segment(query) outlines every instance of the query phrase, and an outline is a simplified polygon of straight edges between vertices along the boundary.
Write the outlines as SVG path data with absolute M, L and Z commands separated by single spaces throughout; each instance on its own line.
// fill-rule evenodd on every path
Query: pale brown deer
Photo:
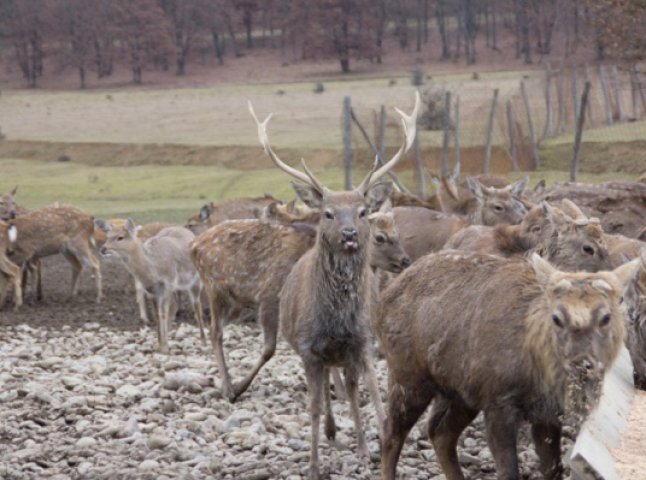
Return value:
M 329 369 L 333 367 L 344 368 L 345 383 L 358 438 L 358 450 L 365 457 L 370 458 L 362 427 L 358 401 L 358 378 L 363 373 L 380 421 L 384 418 L 375 372 L 372 365 L 369 320 L 376 292 L 370 261 L 370 225 L 367 217 L 387 200 L 392 183 L 377 183 L 378 179 L 393 167 L 411 146 L 416 132 L 416 119 L 419 107 L 418 92 L 413 113 L 409 116 L 400 111 L 406 140 L 394 157 L 379 168 L 375 165 L 356 189 L 345 192 L 331 191 L 318 180 L 302 161 L 304 173 L 283 163 L 270 146 L 265 128 L 271 115 L 263 123 L 259 122 L 249 103 L 249 108 L 258 128 L 258 135 L 265 152 L 278 167 L 304 183 L 292 183 L 297 195 L 305 204 L 321 213 L 315 245 L 300 258 L 287 277 L 280 293 L 279 311 L 281 330 L 285 338 L 303 360 L 310 398 L 311 432 L 311 449 L 309 478 L 319 479 L 318 447 L 321 404 L 326 399 L 326 435 L 332 439 L 336 431 L 330 403 Z
M 387 416 L 382 445 L 382 473 L 384 479 L 395 479 L 397 461 L 408 432 L 433 400 L 428 432 L 441 466 L 448 480 L 464 480 L 456 449 L 458 438 L 479 412 L 483 410 L 489 446 L 496 466 L 498 478 L 519 479 L 516 439 L 521 421 L 530 421 L 542 472 L 545 478 L 562 478 L 560 446 L 561 427 L 564 420 L 577 426 L 597 400 L 604 372 L 610 368 L 623 343 L 625 315 L 621 300 L 639 265 L 637 260 L 609 272 L 587 273 L 566 273 L 557 270 L 535 253 L 529 260 L 449 251 L 429 255 L 414 263 L 382 293 L 374 327 L 385 354 L 389 369 Z
M 7 257 L 7 253 L 17 238 L 17 231 L 15 226 L 0 220 L 0 309 L 4 304 L 6 293 L 6 288 L 10 282 L 13 286 L 13 292 L 14 310 L 17 310 L 22 304 L 21 272 L 19 266 L 14 263 Z
M 153 297 L 157 311 L 158 348 L 161 353 L 169 353 L 168 338 L 168 331 L 171 321 L 171 307 L 174 300 L 174 293 L 182 291 L 188 294 L 196 322 L 199 327 L 202 344 L 206 344 L 200 299 L 202 284 L 190 257 L 189 246 L 195 237 L 190 230 L 179 226 L 173 226 L 165 228 L 144 242 L 138 236 L 137 228 L 132 219 L 127 219 L 122 228 L 109 228 L 107 240 L 101 249 L 101 255 L 105 257 L 113 256 L 121 260 L 126 268 L 139 284 L 145 293 Z
M 627 329 L 628 333 L 627 344 L 633 364 L 634 372 L 634 382 L 636 387 L 642 390 L 646 390 L 646 248 L 642 248 L 640 254 L 642 264 L 633 281 L 625 293 L 624 299 L 628 316 Z
M 109 220 L 95 219 L 95 234 L 96 246 L 100 249 L 106 243 L 109 231 L 123 229 L 127 219 L 114 218 Z M 156 235 L 165 228 L 175 225 L 169 223 L 155 222 L 150 224 L 136 225 L 137 237 L 143 242 Z M 134 277 L 134 283 L 137 303 L 141 320 L 146 325 L 150 323 L 148 316 L 145 291 L 143 287 L 136 277 Z M 173 300 L 171 307 L 171 312 L 175 311 L 176 304 Z M 174 318 L 174 312 L 170 316 Z
M 189 218 L 185 227 L 197 235 L 211 227 L 227 220 L 245 219 L 260 218 L 263 210 L 266 206 L 273 202 L 283 203 L 267 193 L 261 197 L 232 199 L 224 200 L 218 203 L 211 202 L 201 207 L 200 211 Z
M 29 266 L 45 257 L 61 253 L 72 267 L 72 296 L 77 295 L 82 270 L 86 267 L 92 268 L 95 279 L 97 304 L 102 299 L 102 293 L 100 264 L 92 251 L 94 243 L 94 229 L 93 218 L 82 210 L 75 206 L 57 203 L 52 205 L 32 210 L 17 216 L 12 221 L 18 233 L 9 258 L 20 267 L 23 272 L 23 281 L 22 290 L 24 295 L 26 278 L 24 274 Z M 38 273 L 37 285 L 39 300 L 42 296 L 41 277 Z
M 603 232 L 597 221 L 584 216 L 578 209 L 570 212 L 578 216 L 572 218 L 556 207 L 550 205 L 545 201 L 530 210 L 521 223 L 517 225 L 502 225 L 494 227 L 478 226 L 471 226 L 459 231 L 448 240 L 444 248 L 465 251 L 509 257 L 516 256 L 529 256 L 536 251 L 557 267 L 569 271 L 587 271 L 594 272 L 614 267 Z
M 15 186 L 12 190 L 7 193 L 0 194 L 0 220 L 6 221 L 14 218 L 18 213 L 19 208 L 15 201 L 15 196 L 17 192 L 18 186 Z

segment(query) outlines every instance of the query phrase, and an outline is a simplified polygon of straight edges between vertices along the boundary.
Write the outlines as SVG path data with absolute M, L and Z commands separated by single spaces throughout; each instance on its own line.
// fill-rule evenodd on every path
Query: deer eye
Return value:
M 599 323 L 601 327 L 608 325 L 611 319 L 611 315 L 610 313 L 606 313 L 601 319 L 600 323 Z
M 117 241 L 121 241 L 124 240 L 124 236 L 118 236 L 117 239 Z
M 557 327 L 562 328 L 563 326 L 562 320 L 560 319 L 558 315 L 554 314 L 551 316 L 553 322 Z
M 375 237 L 376 242 L 380 244 L 384 243 L 386 240 L 385 236 L 382 234 L 377 234 Z
M 325 218 L 330 220 L 334 218 L 334 214 L 331 211 L 327 210 L 324 213 Z
M 541 231 L 541 227 L 539 225 L 535 225 L 531 227 L 531 232 L 534 233 L 539 233 Z
M 494 210 L 498 212 L 500 212 L 504 210 L 503 206 L 499 204 L 495 204 L 494 206 Z
M 359 210 L 359 217 L 361 218 L 365 217 L 367 210 L 364 208 L 363 208 Z

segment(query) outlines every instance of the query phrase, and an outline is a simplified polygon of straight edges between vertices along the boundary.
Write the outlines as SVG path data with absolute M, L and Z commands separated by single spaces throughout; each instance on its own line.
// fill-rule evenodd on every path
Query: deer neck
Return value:
M 127 263 L 132 274 L 146 287 L 155 283 L 151 259 L 150 259 L 142 242 L 138 238 L 134 242 L 134 247 L 129 254 L 129 258 Z

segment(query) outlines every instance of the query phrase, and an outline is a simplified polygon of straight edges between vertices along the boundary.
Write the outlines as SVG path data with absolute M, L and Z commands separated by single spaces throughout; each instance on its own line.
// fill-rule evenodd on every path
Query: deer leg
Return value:
M 382 480 L 394 480 L 396 476 L 396 468 L 400 453 L 407 435 L 433 398 L 433 392 L 429 386 L 423 382 L 413 383 L 406 387 L 395 382 L 390 372 L 387 413 L 383 429 L 381 461 L 382 465 Z
M 428 426 L 428 432 L 442 469 L 448 480 L 465 480 L 458 461 L 456 446 L 461 433 L 473 420 L 478 412 L 469 409 L 464 405 L 455 401 L 451 401 L 441 396 L 437 396 L 434 400 Z
M 198 283 L 197 287 L 192 288 L 189 293 L 191 304 L 195 318 L 200 330 L 200 336 L 202 347 L 206 346 L 206 338 L 204 329 L 203 314 L 201 300 L 201 287 L 199 283 Z
M 36 297 L 38 301 L 43 301 L 42 276 L 42 262 L 38 259 L 29 263 L 29 270 L 31 271 L 32 275 L 36 280 Z
M 224 320 L 221 316 L 225 306 L 219 301 L 217 292 L 211 292 L 209 288 L 207 291 L 211 318 L 211 340 L 215 358 L 220 374 L 222 385 L 222 390 L 223 396 L 234 403 L 236 395 L 231 383 L 231 380 L 226 363 L 223 347 L 223 338 Z
M 324 381 L 324 370 L 323 366 L 319 361 L 310 359 L 304 360 L 305 366 L 305 371 L 310 399 L 311 433 L 311 449 L 309 471 L 309 480 L 316 480 L 320 479 L 319 468 L 318 448 L 320 432 L 320 415 L 322 395 L 322 389 Z
M 142 284 L 135 278 L 134 283 L 135 287 L 137 306 L 138 304 L 140 318 L 145 325 L 149 324 L 149 320 L 146 307 L 146 301 L 144 289 Z
M 170 308 L 170 298 L 171 294 L 168 292 L 157 293 L 158 315 L 158 329 L 159 351 L 162 353 L 169 354 L 168 337 L 168 332 Z
M 373 366 L 372 357 L 368 352 L 364 361 L 363 372 L 364 370 L 364 377 L 373 405 L 375 409 L 378 422 L 378 430 L 381 438 L 383 438 L 383 428 L 385 420 L 385 415 L 376 373 Z
M 334 384 L 336 397 L 340 400 L 347 400 L 346 389 L 338 369 L 339 368 L 331 367 L 332 379 Z
M 485 410 L 485 423 L 489 447 L 495 462 L 498 478 L 508 480 L 515 480 L 519 479 L 517 452 L 517 433 L 519 421 L 519 416 L 517 411 L 512 408 L 508 407 Z
M 11 279 L 14 291 L 13 293 L 14 297 L 14 310 L 17 310 L 22 305 L 23 295 L 22 297 L 21 278 L 21 268 L 7 260 L 8 261 L 0 262 L 0 271 L 2 274 L 2 286 L 0 289 L 0 308 L 3 304 L 5 299 L 7 286 L 7 276 Z
M 532 426 L 532 435 L 536 451 L 540 461 L 540 469 L 545 479 L 550 480 L 557 480 L 563 478 L 563 467 L 561 463 L 561 451 L 560 447 L 561 429 L 559 425 L 534 423 Z
M 331 441 L 334 441 L 336 433 L 336 426 L 332 410 L 330 386 L 330 368 L 325 368 L 324 373 L 324 384 L 323 388 L 325 404 L 325 430 L 326 438 Z M 332 366 L 332 371 L 335 372 L 341 382 L 340 376 L 337 369 Z
M 63 254 L 66 259 L 70 264 L 72 268 L 72 287 L 71 296 L 73 297 L 77 295 L 79 286 L 80 276 L 83 267 L 82 263 L 76 255 L 68 251 L 67 252 L 63 252 Z
M 358 399 L 358 374 L 355 368 L 348 367 L 344 369 L 346 389 L 350 404 L 351 414 L 353 418 L 358 442 L 358 453 L 370 462 L 370 455 L 367 446 L 363 429 Z
M 244 380 L 235 386 L 234 393 L 235 399 L 246 390 L 262 367 L 272 358 L 275 352 L 277 343 L 278 327 L 279 316 L 278 313 L 278 300 L 261 304 L 258 311 L 258 316 L 263 332 L 264 343 L 262 354 L 253 369 Z
M 23 300 L 26 293 L 28 277 L 28 262 L 24 262 L 21 267 L 21 291 L 23 295 Z

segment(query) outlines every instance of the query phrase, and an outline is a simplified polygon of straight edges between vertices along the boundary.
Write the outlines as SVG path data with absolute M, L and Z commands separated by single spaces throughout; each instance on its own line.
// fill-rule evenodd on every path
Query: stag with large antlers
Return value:
M 304 183 L 292 183 L 298 197 L 308 206 L 319 211 L 321 216 L 314 247 L 301 257 L 289 274 L 280 293 L 279 320 L 284 337 L 302 358 L 310 397 L 311 434 L 310 479 L 319 479 L 318 443 L 322 397 L 326 400 L 326 436 L 331 439 L 336 435 L 329 396 L 329 370 L 333 367 L 343 367 L 347 392 L 358 437 L 358 451 L 368 459 L 369 454 L 362 428 L 358 400 L 358 379 L 363 372 L 381 426 L 384 414 L 376 378 L 370 357 L 371 339 L 369 319 L 375 298 L 374 284 L 370 264 L 370 225 L 368 216 L 385 202 L 392 188 L 391 182 L 378 182 L 379 178 L 393 168 L 412 144 L 416 131 L 416 119 L 419 107 L 419 94 L 416 94 L 415 106 L 410 117 L 397 109 L 402 118 L 405 140 L 393 158 L 377 169 L 377 162 L 358 187 L 351 191 L 331 191 L 318 180 L 302 160 L 303 173 L 281 161 L 269 144 L 266 127 L 271 115 L 263 122 L 259 122 L 249 102 L 249 108 L 258 128 L 258 135 L 265 152 L 278 167 Z

